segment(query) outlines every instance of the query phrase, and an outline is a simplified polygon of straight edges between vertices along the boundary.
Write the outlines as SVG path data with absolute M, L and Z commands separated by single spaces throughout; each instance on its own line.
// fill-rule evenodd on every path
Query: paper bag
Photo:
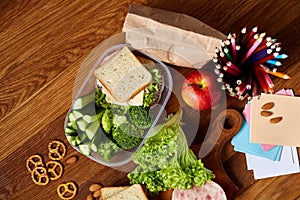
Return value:
M 212 57 L 215 56 L 215 47 L 221 47 L 221 41 L 227 37 L 225 35 L 202 22 L 192 17 L 186 15 L 144 6 L 140 5 L 135 5 L 131 5 L 123 26 L 123 30 L 126 34 L 126 43 L 130 44 L 135 48 L 145 51 L 163 61 L 172 64 L 185 67 L 189 67 L 200 68 L 212 60 Z

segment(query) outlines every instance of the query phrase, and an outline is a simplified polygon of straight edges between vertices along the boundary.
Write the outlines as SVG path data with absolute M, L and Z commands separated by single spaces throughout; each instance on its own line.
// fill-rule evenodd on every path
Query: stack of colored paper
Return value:
M 260 140 L 260 143 L 255 140 L 263 134 L 267 134 L 269 128 L 275 128 L 271 126 L 281 123 L 280 122 L 274 123 L 269 123 L 270 119 L 278 117 L 274 108 L 266 111 L 269 111 L 261 116 L 262 106 L 257 102 L 253 105 L 253 100 L 244 107 L 243 115 L 245 119 L 240 130 L 232 140 L 231 142 L 235 151 L 246 153 L 247 166 L 248 170 L 253 170 L 255 180 L 258 179 L 282 175 L 300 172 L 298 155 L 296 147 L 300 145 L 291 145 L 285 142 L 281 144 L 281 141 L 285 141 L 288 139 L 281 139 L 277 142 L 269 142 L 268 137 L 262 137 L 267 140 Z M 272 103 L 273 107 L 274 107 L 274 101 L 278 107 L 276 99 L 282 95 L 294 96 L 292 90 L 281 90 L 275 94 L 270 96 L 267 102 Z M 257 120 L 266 120 L 269 125 L 257 126 Z M 280 136 L 277 135 L 277 138 L 283 138 L 286 134 L 282 128 L 276 127 L 278 132 L 282 131 Z M 287 115 L 281 116 L 280 114 L 281 120 L 288 119 Z M 264 119 L 255 118 L 254 115 L 259 115 Z M 259 100 L 254 100 L 257 101 L 261 101 L 264 97 Z M 263 102 L 264 106 L 267 103 Z M 257 130 L 259 126 L 259 130 Z

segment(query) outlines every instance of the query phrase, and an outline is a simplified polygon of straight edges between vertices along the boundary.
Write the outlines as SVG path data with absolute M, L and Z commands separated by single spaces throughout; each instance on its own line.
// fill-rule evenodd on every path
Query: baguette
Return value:
M 118 53 L 108 60 L 94 71 L 94 75 L 114 98 L 116 100 L 119 102 L 127 102 L 136 95 L 147 87 L 152 81 L 152 76 L 150 72 L 141 64 L 131 51 L 127 47 L 123 47 Z

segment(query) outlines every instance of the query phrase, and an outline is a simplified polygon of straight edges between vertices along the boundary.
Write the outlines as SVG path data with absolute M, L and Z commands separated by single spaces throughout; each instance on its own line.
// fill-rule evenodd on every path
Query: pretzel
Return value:
M 61 160 L 66 154 L 66 148 L 65 144 L 59 141 L 53 141 L 51 142 L 50 142 L 48 146 L 49 152 L 49 158 L 53 160 Z
M 35 184 L 40 185 L 47 185 L 49 182 L 49 177 L 48 177 L 46 168 L 45 168 L 41 166 L 38 166 L 32 170 L 31 174 L 32 180 L 33 180 Z
M 52 180 L 56 180 L 60 178 L 62 176 L 63 172 L 63 168 L 62 164 L 57 161 L 48 161 L 46 164 L 48 175 L 51 181 Z
M 57 191 L 58 195 L 61 199 L 68 200 L 73 199 L 76 195 L 77 191 L 77 187 L 74 182 L 66 182 L 68 183 L 63 183 L 59 185 L 58 184 Z
M 37 154 L 31 156 L 27 159 L 26 164 L 26 166 L 29 172 L 32 172 L 35 168 L 39 166 L 43 167 L 44 165 L 43 160 L 41 156 Z

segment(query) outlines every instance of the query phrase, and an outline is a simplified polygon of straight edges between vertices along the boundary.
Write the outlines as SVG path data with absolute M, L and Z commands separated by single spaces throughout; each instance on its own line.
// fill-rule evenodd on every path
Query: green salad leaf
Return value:
M 180 109 L 175 115 L 170 115 L 165 123 L 156 126 L 151 132 L 150 136 L 146 141 L 143 146 L 132 155 L 132 160 L 138 165 L 128 176 L 131 184 L 145 184 L 150 193 L 158 193 L 158 192 L 176 188 L 181 189 L 190 189 L 193 185 L 197 186 L 201 186 L 206 182 L 215 177 L 211 170 L 205 168 L 203 163 L 198 159 L 191 149 L 189 149 L 185 135 L 180 124 L 182 112 Z

